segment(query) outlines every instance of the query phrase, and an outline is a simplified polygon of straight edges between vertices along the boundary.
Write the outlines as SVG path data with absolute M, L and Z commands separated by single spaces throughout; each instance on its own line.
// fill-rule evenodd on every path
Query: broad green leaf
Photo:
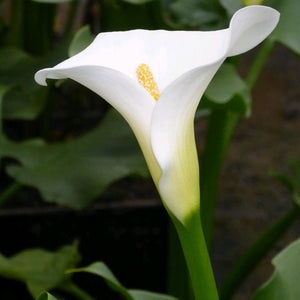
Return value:
M 0 50 L 0 57 L 1 73 L 3 73 L 14 67 L 16 64 L 23 60 L 30 59 L 31 56 L 25 52 L 17 48 L 11 47 L 2 47 Z
M 35 72 L 44 67 L 57 64 L 57 62 L 67 58 L 67 53 L 70 42 L 70 38 L 66 38 L 60 45 L 43 56 L 41 57 L 36 57 L 30 56 L 25 53 L 22 54 L 17 51 L 12 52 L 14 56 L 13 58 L 7 58 L 10 62 L 5 71 L 0 68 L 0 84 L 3 84 L 15 87 L 16 86 L 23 89 L 27 91 L 32 90 L 39 88 L 39 86 L 34 80 L 34 76 Z M 5 50 L 9 52 L 11 48 L 3 50 L 5 55 Z
M 39 296 L 37 296 L 35 300 L 59 300 L 50 294 L 46 292 L 42 292 Z
M 61 3 L 75 1 L 73 0 L 31 0 L 31 1 L 40 3 L 55 4 Z
M 0 145 L 2 141 L 2 112 L 3 103 L 3 99 L 6 93 L 9 88 L 9 87 L 2 85 L 0 85 Z M 1 156 L 0 154 L 0 159 L 1 157 Z M 1 150 L 1 147 L 0 149 Z M 0 153 L 1 154 L 1 152 Z
M 107 282 L 111 289 L 122 294 L 125 298 L 130 300 L 134 300 L 134 299 L 129 293 L 126 288 L 122 286 L 122 285 L 107 266 L 102 262 L 96 262 L 86 267 L 70 270 L 69 272 L 75 273 L 76 272 L 86 272 L 102 277 Z
M 276 8 L 281 14 L 279 23 L 270 38 L 275 41 L 279 42 L 283 44 L 290 49 L 300 55 L 300 37 L 299 33 L 300 21 L 299 15 L 300 7 L 300 1 L 290 0 L 265 0 L 264 5 L 270 6 Z
M 289 163 L 289 166 L 293 174 L 293 176 L 295 180 L 296 189 L 300 192 L 300 159 L 296 159 Z
M 118 280 L 107 266 L 102 262 L 96 262 L 86 267 L 70 270 L 71 273 L 78 272 L 86 272 L 102 277 L 106 281 L 110 288 L 124 296 L 128 300 L 177 300 L 174 297 L 156 293 L 146 291 L 138 290 L 130 290 L 125 288 Z
M 300 266 L 300 238 L 287 247 L 279 254 L 272 260 L 275 270 L 272 276 L 253 296 L 252 300 L 293 300 L 300 299 L 300 272 L 299 274 Z
M 63 43 L 54 50 L 42 57 L 36 57 L 30 56 L 26 53 L 14 48 L 4 48 L 0 50 L 0 63 L 3 63 L 4 67 L 0 69 L 0 84 L 9 87 L 3 97 L 3 118 L 16 119 L 22 119 L 31 120 L 36 118 L 42 111 L 47 100 L 48 88 L 39 86 L 34 80 L 34 75 L 36 71 L 48 65 L 53 65 L 67 57 L 67 49 L 70 42 L 70 39 L 65 39 Z M 5 56 L 6 61 L 3 60 Z
M 31 119 L 38 115 L 44 102 L 42 98 L 35 97 L 35 93 L 42 90 L 41 88 L 32 84 L 28 84 L 28 78 L 26 72 L 22 77 L 21 73 L 17 74 L 19 67 L 21 72 L 24 71 L 23 66 L 32 64 L 35 60 L 25 52 L 15 48 L 8 47 L 0 49 L 0 64 L 4 66 L 0 71 L 0 83 L 6 86 L 7 88 L 5 92 L 2 96 L 3 101 L 2 105 L 3 113 L 3 118 L 16 118 Z
M 148 2 L 157 1 L 155 0 L 121 0 L 128 3 L 133 4 L 139 5 L 144 4 Z
M 239 76 L 236 69 L 231 64 L 225 63 L 219 70 L 215 76 L 213 80 L 208 87 L 203 98 L 200 102 L 199 109 L 227 109 L 239 112 L 241 114 L 249 115 L 251 108 L 251 96 L 246 84 Z
M 31 90 L 26 91 L 25 89 L 15 88 L 9 88 L 5 94 L 3 100 L 3 118 L 8 119 L 15 119 L 32 120 L 36 118 L 43 110 L 48 92 L 48 88 L 39 88 Z
M 3 150 L 3 145 L 4 141 L 2 125 L 2 110 L 3 98 L 8 88 L 7 86 L 1 86 L 0 84 L 0 161 L 1 163 L 1 159 Z
M 228 18 L 225 10 L 217 0 L 176 0 L 170 4 L 167 8 L 170 14 L 171 18 L 177 26 L 185 28 L 193 29 L 210 30 L 220 29 L 226 27 L 228 24 Z
M 89 24 L 87 25 L 78 30 L 77 32 L 72 40 L 71 44 L 70 45 L 68 53 L 70 57 L 82 51 L 83 50 L 94 40 L 95 36 L 91 33 Z
M 142 5 L 137 5 L 131 1 L 105 1 L 101 2 L 101 8 L 102 12 L 101 17 L 101 27 L 103 31 L 119 31 L 137 29 L 165 29 L 167 28 L 162 11 L 161 1 L 156 0 L 154 1 L 147 1 Z
M 300 207 L 300 159 L 297 159 L 289 164 L 290 168 L 292 171 L 295 184 L 295 191 L 293 195 L 294 202 Z
M 10 47 L 0 49 L 0 63 L 1 67 L 0 76 L 0 84 L 6 85 L 5 93 L 2 94 L 2 101 L 3 118 L 10 119 L 25 119 L 30 120 L 35 118 L 41 111 L 44 105 L 44 94 L 48 90 L 32 84 L 27 84 L 23 85 L 27 74 L 24 74 L 23 78 L 20 78 L 19 83 L 16 80 L 16 74 L 12 70 L 17 69 L 25 64 L 30 64 L 34 62 L 33 58 L 24 52 L 18 49 Z
M 240 1 L 234 0 L 220 0 L 220 2 L 224 8 L 225 8 L 227 12 L 229 17 L 230 17 L 238 10 L 243 7 L 242 2 L 239 0 Z
M 137 145 L 137 143 L 129 127 L 117 112 L 112 110 L 96 128 L 87 134 L 77 139 L 67 142 L 49 145 L 40 140 L 34 140 L 17 143 L 9 141 L 4 142 L 3 153 L 6 156 L 11 157 L 19 161 L 22 165 L 12 165 L 7 168 L 8 174 L 22 184 L 36 187 L 40 192 L 45 200 L 49 202 L 54 202 L 78 209 L 86 206 L 92 202 L 108 185 L 117 180 L 130 175 L 135 174 L 142 176 L 147 176 L 148 172 L 142 155 Z
M 36 296 L 44 290 L 49 290 L 60 285 L 63 282 L 69 278 L 65 273 L 67 269 L 74 268 L 78 263 L 80 258 L 77 247 L 77 242 L 72 245 L 61 247 L 58 251 L 52 252 L 41 249 L 27 249 L 11 257 L 6 257 L 0 254 L 0 276 L 7 278 L 21 281 L 25 283 L 30 293 L 34 296 Z
M 178 299 L 172 296 L 155 293 L 146 291 L 138 290 L 128 290 L 128 291 L 133 298 L 135 300 L 175 300 Z

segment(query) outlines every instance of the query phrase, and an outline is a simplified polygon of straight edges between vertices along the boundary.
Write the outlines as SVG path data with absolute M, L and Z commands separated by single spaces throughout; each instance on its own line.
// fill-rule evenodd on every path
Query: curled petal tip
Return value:
M 46 70 L 48 69 L 43 69 L 45 70 L 41 70 L 35 73 L 34 78 L 37 83 L 44 86 L 47 86 L 46 77 L 47 79 L 47 74 Z
M 231 37 L 230 47 L 228 52 L 228 56 L 232 56 L 241 54 L 253 48 L 263 41 L 275 28 L 278 23 L 280 15 L 278 11 L 272 8 L 265 6 L 255 5 L 251 5 L 253 6 L 248 6 L 237 11 L 232 18 L 230 23 Z

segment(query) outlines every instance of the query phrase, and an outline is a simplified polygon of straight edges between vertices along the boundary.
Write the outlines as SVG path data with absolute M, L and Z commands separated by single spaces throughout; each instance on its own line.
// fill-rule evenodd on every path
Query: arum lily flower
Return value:
M 55 79 L 70 78 L 87 87 L 102 97 L 123 115 L 134 132 L 145 157 L 150 171 L 164 204 L 171 215 L 184 224 L 192 213 L 199 210 L 199 169 L 194 134 L 194 115 L 199 102 L 207 86 L 222 63 L 227 57 L 240 54 L 254 47 L 264 40 L 274 30 L 279 18 L 279 13 L 271 8 L 260 6 L 250 6 L 237 11 L 232 18 L 228 29 L 208 32 L 163 31 L 134 30 L 123 32 L 100 33 L 91 45 L 78 54 L 51 68 L 43 69 L 36 73 L 35 80 L 42 85 L 46 85 L 46 78 Z

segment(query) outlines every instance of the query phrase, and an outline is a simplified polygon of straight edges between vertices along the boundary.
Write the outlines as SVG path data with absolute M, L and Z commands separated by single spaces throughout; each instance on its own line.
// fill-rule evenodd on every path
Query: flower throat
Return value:
M 138 78 L 138 82 L 145 88 L 156 101 L 159 99 L 160 95 L 160 93 L 157 85 L 155 81 L 152 73 L 148 65 L 143 63 L 138 66 L 136 72 Z

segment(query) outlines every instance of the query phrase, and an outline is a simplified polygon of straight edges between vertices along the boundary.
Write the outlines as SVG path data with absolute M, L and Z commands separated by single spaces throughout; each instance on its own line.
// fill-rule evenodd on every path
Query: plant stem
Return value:
M 167 275 L 167 293 L 180 299 L 188 300 L 193 298 L 188 270 L 186 264 L 178 236 L 174 227 L 172 223 L 169 224 L 168 239 L 168 252 Z
M 219 299 L 213 272 L 202 229 L 199 212 L 198 214 L 197 212 L 190 216 L 188 223 L 184 225 L 174 218 L 173 221 L 176 228 L 187 264 L 194 292 L 195 300 L 217 300 Z
M 274 46 L 274 42 L 270 39 L 266 39 L 259 50 L 259 51 L 246 77 L 246 82 L 248 86 L 249 90 L 251 90 L 252 89 L 260 74 Z
M 218 185 L 220 173 L 223 162 L 229 143 L 232 134 L 239 119 L 239 114 L 231 112 L 227 110 L 213 110 L 209 119 L 204 151 L 203 153 L 200 173 L 201 209 L 201 219 L 208 250 L 210 248 L 214 223 L 216 201 L 217 197 Z
M 30 1 L 24 1 L 24 19 L 23 30 L 24 46 L 25 50 L 33 54 L 38 55 L 42 55 L 51 50 L 53 39 L 53 29 L 56 4 L 51 4 L 41 3 Z
M 234 292 L 238 286 L 240 286 L 250 273 L 260 261 L 275 244 L 281 237 L 290 227 L 293 223 L 300 215 L 300 209 L 298 206 L 294 206 L 294 207 L 265 230 L 248 249 L 238 260 L 231 269 L 225 279 L 220 288 L 220 299 L 225 300 L 230 299 L 230 297 Z
M 53 117 L 54 99 L 55 101 L 54 92 L 54 87 L 50 84 L 48 88 L 42 96 L 43 97 L 45 97 L 45 104 L 44 109 L 40 117 L 40 135 L 44 140 L 48 140 L 50 134 L 52 115 Z
M 201 197 L 201 217 L 203 229 L 207 243 L 208 250 L 210 248 L 212 237 L 216 203 L 217 199 L 218 185 L 220 173 L 230 140 L 240 116 L 238 114 L 225 110 L 213 110 L 209 119 L 207 132 L 200 173 Z M 262 45 L 246 77 L 246 82 L 248 86 L 249 90 L 251 90 L 259 76 L 260 73 L 274 45 L 274 41 L 267 39 Z
M 12 0 L 11 3 L 11 16 L 10 27 L 7 38 L 7 44 L 11 46 L 17 47 L 22 49 L 24 45 L 24 39 L 22 29 L 23 31 L 24 7 L 24 1 L 22 0 Z
M 74 20 L 76 20 L 76 15 L 78 7 L 78 0 L 73 0 L 70 4 L 69 13 L 68 11 L 67 21 L 64 30 L 64 34 L 65 36 L 69 36 L 72 32 L 74 23 Z
M 22 186 L 20 183 L 16 182 L 15 182 L 9 186 L 0 196 L 0 207 L 1 207 L 9 201 L 19 190 Z

